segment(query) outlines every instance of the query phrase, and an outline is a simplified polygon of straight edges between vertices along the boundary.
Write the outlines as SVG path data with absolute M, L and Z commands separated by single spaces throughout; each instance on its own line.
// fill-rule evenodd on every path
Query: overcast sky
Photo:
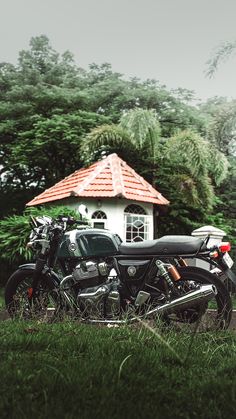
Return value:
M 69 49 L 74 55 L 77 64 L 84 68 L 93 62 L 99 63 L 108 62 L 112 64 L 114 70 L 122 73 L 127 77 L 135 76 L 142 79 L 153 78 L 158 80 L 169 88 L 181 87 L 194 90 L 198 98 L 205 98 L 218 95 L 236 98 L 236 57 L 230 59 L 227 64 L 222 65 L 214 78 L 210 80 L 203 76 L 207 61 L 219 43 L 226 40 L 231 41 L 236 40 L 236 0 L 0 0 L 0 62 L 4 61 L 16 63 L 19 50 L 28 49 L 30 37 L 44 34 L 48 36 L 54 49 L 61 53 Z

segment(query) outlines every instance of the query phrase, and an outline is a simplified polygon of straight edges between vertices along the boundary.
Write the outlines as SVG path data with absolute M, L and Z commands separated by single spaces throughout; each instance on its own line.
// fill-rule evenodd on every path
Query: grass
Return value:
M 1 311 L 4 307 L 5 308 L 4 292 L 4 288 L 0 287 L 0 309 Z
M 236 336 L 230 332 L 208 333 L 196 335 L 188 355 L 188 349 L 193 335 L 158 330 L 165 344 L 153 333 L 144 326 L 111 328 L 67 322 L 55 324 L 47 324 L 32 322 L 5 321 L 1 323 L 0 334 L 0 374 L 1 378 L 0 395 L 0 418 L 7 418 L 114 418 L 187 418 L 234 418 L 236 414 Z
M 232 306 L 235 311 L 236 307 L 236 294 L 232 294 L 231 296 L 232 302 Z

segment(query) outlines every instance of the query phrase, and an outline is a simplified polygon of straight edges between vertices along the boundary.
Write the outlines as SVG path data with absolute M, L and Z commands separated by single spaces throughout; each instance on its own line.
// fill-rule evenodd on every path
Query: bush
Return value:
M 69 215 L 78 218 L 78 214 L 70 208 L 59 206 L 52 207 L 32 208 L 28 209 L 21 215 L 16 215 L 10 216 L 0 221 L 0 268 L 1 270 L 0 285 L 4 285 L 11 272 L 15 270 L 18 265 L 26 262 L 32 259 L 32 253 L 26 246 L 32 228 L 30 224 L 30 215 L 37 216 L 47 215 L 53 218 L 57 217 L 60 215 Z

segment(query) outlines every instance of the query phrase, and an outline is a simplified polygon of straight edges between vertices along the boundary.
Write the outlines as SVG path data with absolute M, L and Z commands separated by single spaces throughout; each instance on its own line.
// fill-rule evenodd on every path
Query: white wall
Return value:
M 147 214 L 152 216 L 152 222 L 150 232 L 150 239 L 153 239 L 153 204 L 140 202 L 117 198 L 105 198 L 101 199 L 93 198 L 82 198 L 80 199 L 71 198 L 62 200 L 56 204 L 64 205 L 73 208 L 77 210 L 80 204 L 86 205 L 88 209 L 88 217 L 90 221 L 92 215 L 95 211 L 100 210 L 106 213 L 107 217 L 106 224 L 106 228 L 117 234 L 125 241 L 124 209 L 129 205 L 134 204 L 139 205 L 144 208 Z

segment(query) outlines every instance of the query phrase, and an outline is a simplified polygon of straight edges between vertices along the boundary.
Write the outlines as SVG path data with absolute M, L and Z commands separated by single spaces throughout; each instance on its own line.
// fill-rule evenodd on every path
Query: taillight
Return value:
M 219 246 L 219 250 L 223 253 L 228 252 L 231 250 L 231 246 L 230 242 L 222 242 Z

